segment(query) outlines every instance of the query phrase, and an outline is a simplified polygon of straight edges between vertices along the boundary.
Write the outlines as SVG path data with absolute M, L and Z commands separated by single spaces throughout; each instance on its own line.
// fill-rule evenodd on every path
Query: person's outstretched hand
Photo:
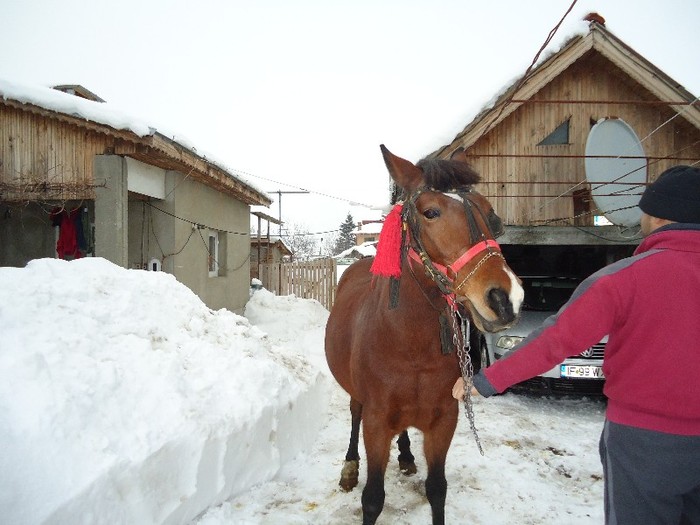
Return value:
M 460 400 L 464 399 L 465 393 L 465 386 L 463 378 L 459 377 L 455 383 L 452 389 L 452 395 L 455 399 Z M 479 394 L 478 390 L 472 386 L 471 393 L 472 396 L 478 396 Z

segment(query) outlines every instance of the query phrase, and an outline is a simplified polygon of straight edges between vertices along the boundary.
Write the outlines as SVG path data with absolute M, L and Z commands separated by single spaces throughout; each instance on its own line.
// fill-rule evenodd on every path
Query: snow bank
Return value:
M 273 478 L 285 462 L 313 443 L 327 409 L 329 381 L 310 359 L 277 343 L 245 318 L 224 310 L 212 311 L 170 274 L 122 269 L 102 259 L 83 259 L 71 262 L 47 259 L 30 262 L 26 268 L 0 268 L 0 467 L 0 505 L 5 523 L 187 523 L 206 509 L 256 484 Z M 280 318 L 273 302 L 263 289 L 252 296 L 249 309 L 255 310 L 257 301 L 267 301 L 269 315 Z

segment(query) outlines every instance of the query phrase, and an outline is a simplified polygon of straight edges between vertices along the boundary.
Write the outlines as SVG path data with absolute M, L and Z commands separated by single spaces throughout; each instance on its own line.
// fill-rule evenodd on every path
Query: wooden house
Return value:
M 250 244 L 251 278 L 260 278 L 260 266 L 266 264 L 277 264 L 290 261 L 293 255 L 291 249 L 278 237 L 273 236 L 263 237 L 258 237 L 252 236 Z
M 193 290 L 210 307 L 241 312 L 249 296 L 250 205 L 270 206 L 271 200 L 266 194 L 216 162 L 201 155 L 181 140 L 169 137 L 144 123 L 116 111 L 82 86 L 60 86 L 59 90 L 0 81 L 0 263 L 4 266 L 24 266 L 30 259 L 59 256 L 68 259 L 84 256 L 103 257 L 123 267 L 167 271 Z
M 373 242 L 378 242 L 379 237 L 383 224 L 383 220 L 364 220 L 359 222 L 356 228 L 352 233 L 355 237 L 357 246 Z
M 507 226 L 500 244 L 512 246 L 511 258 L 533 261 L 540 260 L 581 261 L 589 257 L 596 262 L 581 269 L 583 273 L 631 252 L 640 239 L 639 228 L 613 225 L 595 226 L 597 219 L 608 211 L 599 209 L 591 198 L 592 187 L 602 181 L 591 180 L 586 171 L 586 146 L 592 127 L 603 119 L 623 119 L 639 137 L 646 162 L 646 174 L 635 194 L 640 195 L 644 186 L 673 164 L 697 164 L 700 160 L 700 105 L 697 98 L 610 32 L 601 22 L 591 22 L 587 33 L 573 37 L 558 51 L 528 72 L 496 98 L 495 102 L 480 113 L 450 142 L 428 156 L 448 159 L 458 150 L 464 150 L 473 166 L 483 177 L 477 189 L 488 197 Z M 531 263 L 527 272 L 545 268 Z M 522 246 L 532 247 L 523 252 Z

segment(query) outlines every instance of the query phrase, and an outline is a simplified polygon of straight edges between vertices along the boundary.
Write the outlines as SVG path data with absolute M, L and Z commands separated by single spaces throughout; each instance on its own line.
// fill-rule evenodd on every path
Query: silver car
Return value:
M 581 280 L 568 277 L 538 276 L 520 276 L 523 282 L 525 297 L 519 322 L 514 326 L 505 330 L 491 334 L 483 334 L 481 341 L 481 362 L 487 366 L 499 359 L 516 346 L 528 335 L 565 304 Z M 597 344 L 574 357 L 568 358 L 562 363 L 538 377 L 523 382 L 513 387 L 514 391 L 523 389 L 545 393 L 563 393 L 601 395 L 604 382 L 602 367 L 605 347 L 607 340 L 607 336 Z

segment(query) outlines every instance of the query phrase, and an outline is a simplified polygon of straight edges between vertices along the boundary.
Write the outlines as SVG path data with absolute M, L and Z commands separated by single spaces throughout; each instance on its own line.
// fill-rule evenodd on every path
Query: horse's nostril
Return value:
M 487 292 L 487 303 L 492 310 L 497 313 L 498 318 L 506 322 L 510 322 L 514 320 L 515 316 L 512 303 L 510 302 L 508 294 L 502 288 L 493 288 Z

